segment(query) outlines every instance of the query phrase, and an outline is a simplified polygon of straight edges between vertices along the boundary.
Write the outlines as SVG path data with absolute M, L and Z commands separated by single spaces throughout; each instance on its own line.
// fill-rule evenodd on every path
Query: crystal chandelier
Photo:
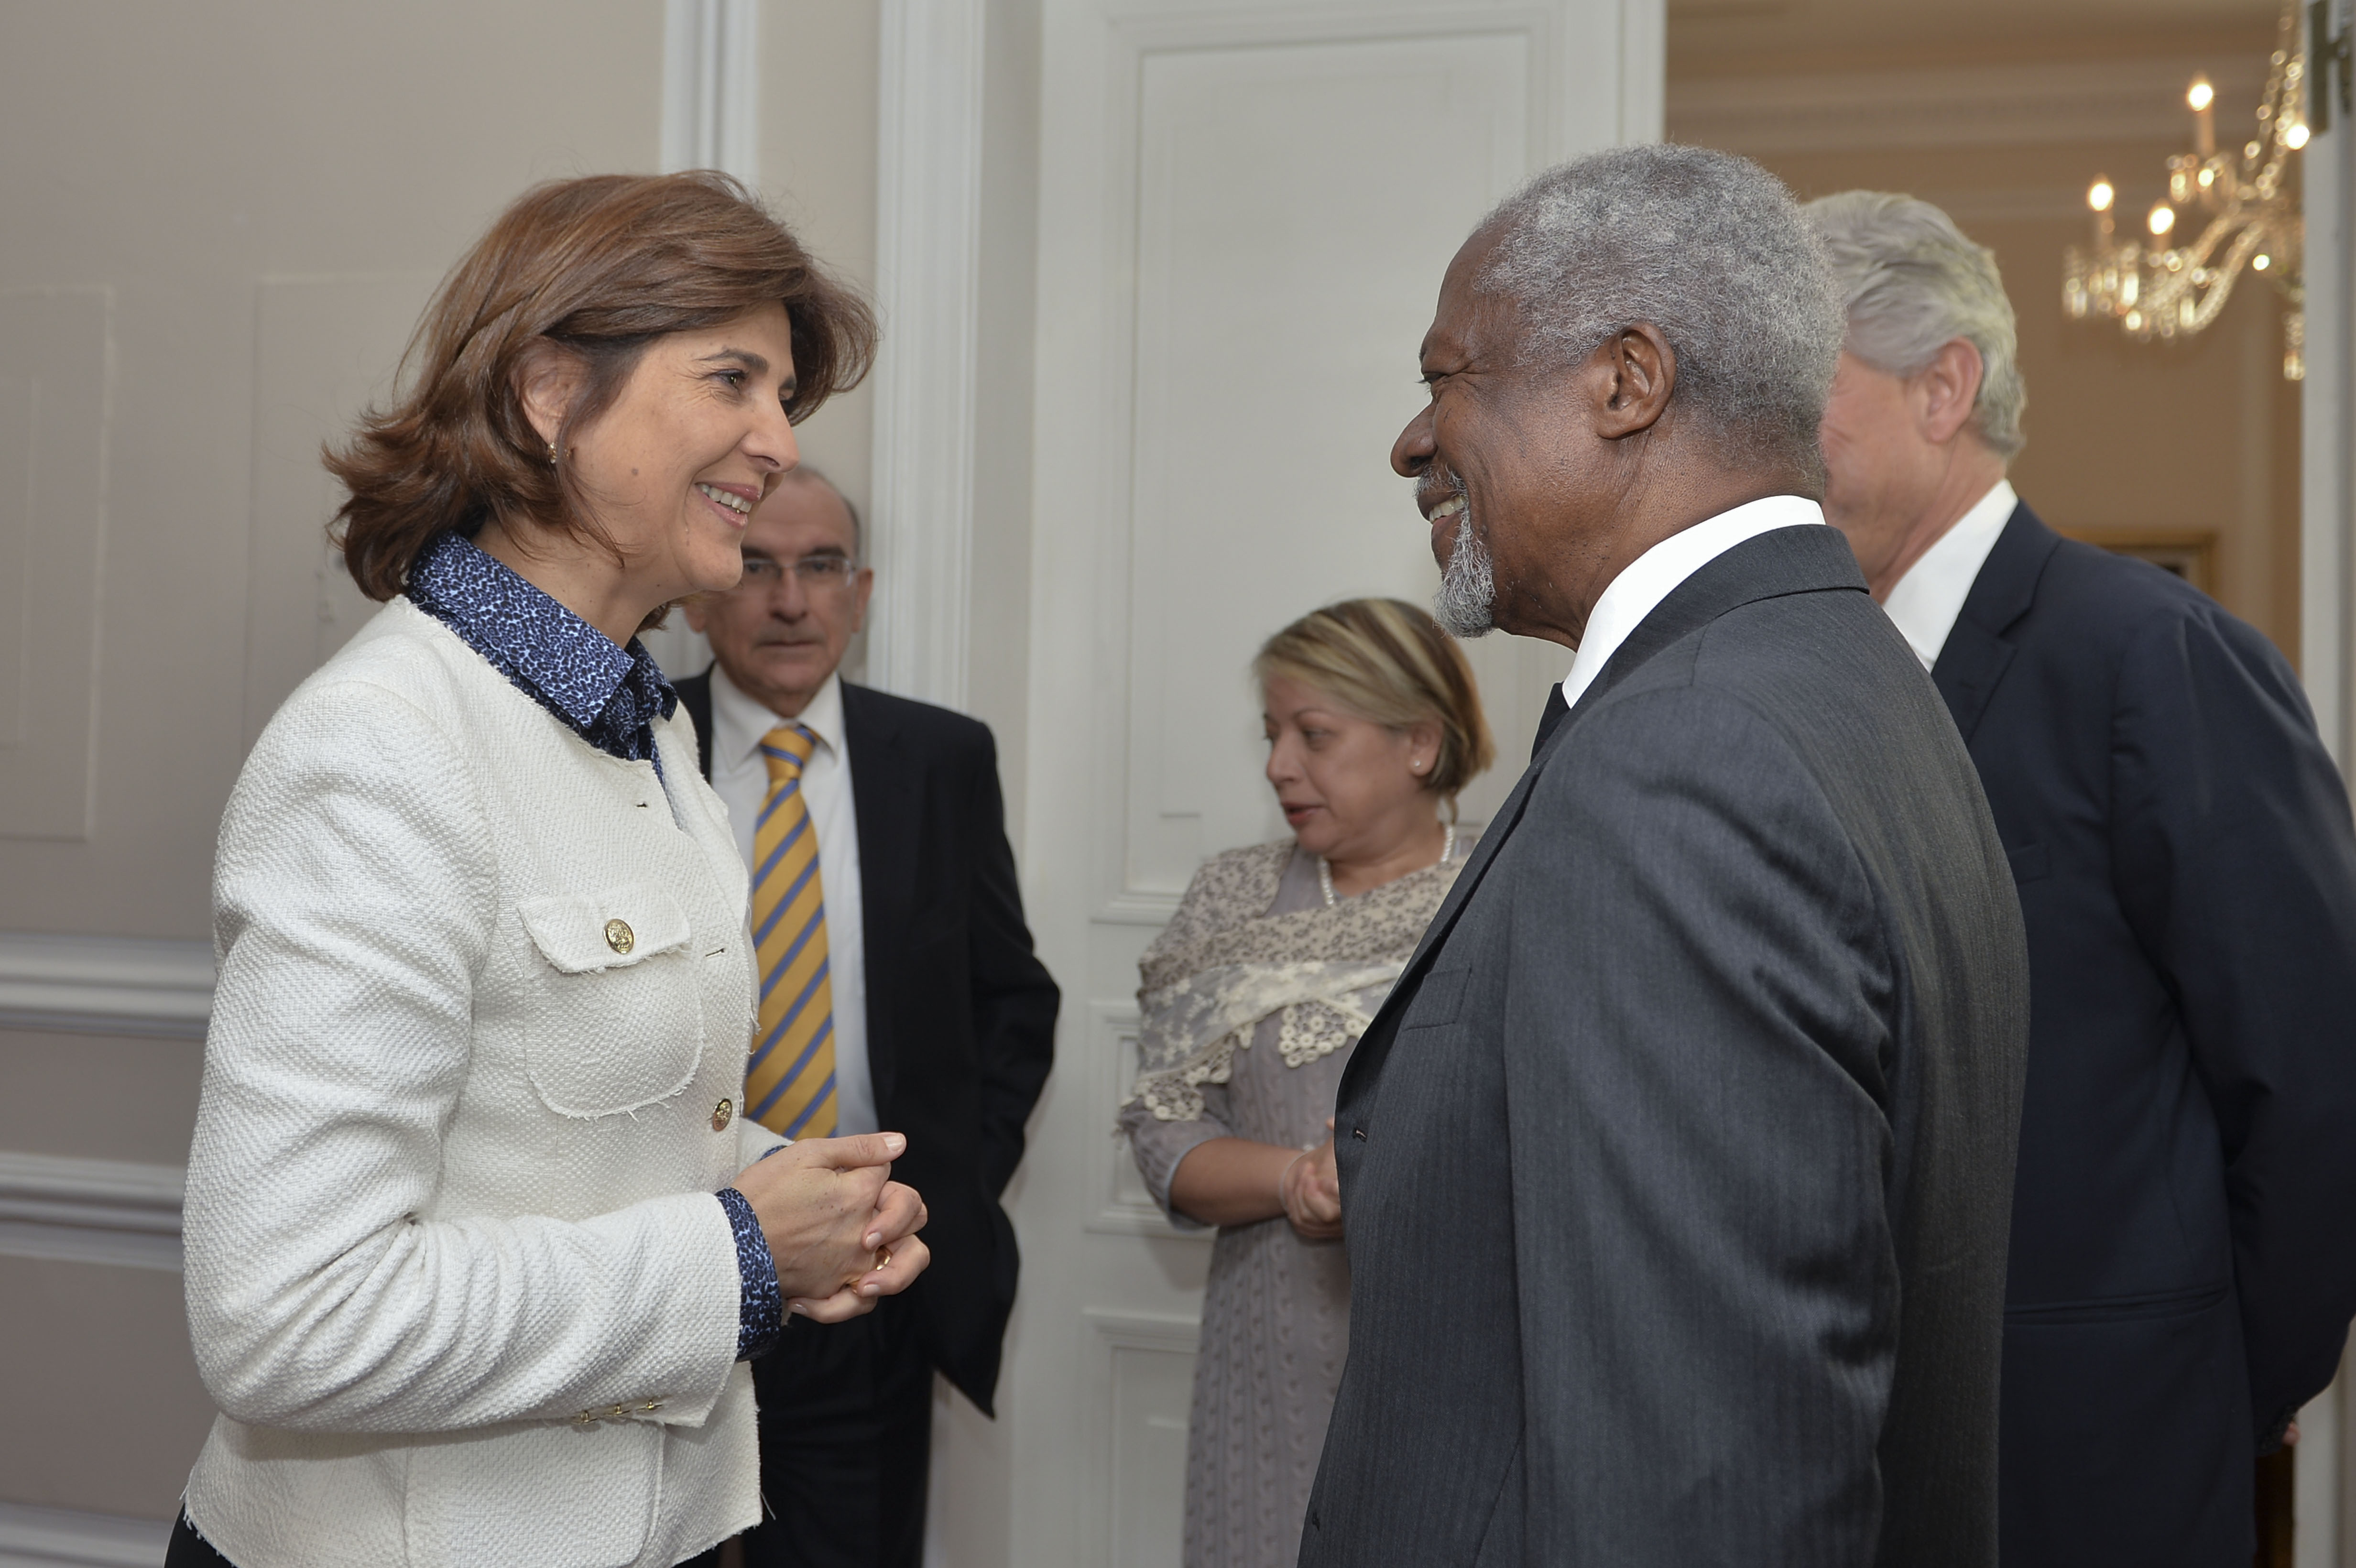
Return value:
M 2107 176 L 2097 176 L 2086 194 L 2095 229 L 2091 248 L 2067 247 L 2063 268 L 2063 304 L 2071 318 L 2112 320 L 2136 341 L 2170 340 L 2200 333 L 2216 319 L 2245 270 L 2265 275 L 2293 306 L 2285 318 L 2283 375 L 2293 382 L 2304 379 L 2302 291 L 2303 220 L 2287 179 L 2289 161 L 2310 139 L 2310 124 L 2301 107 L 2308 52 L 2300 44 L 2297 0 L 2286 6 L 2253 137 L 2237 147 L 2218 148 L 2212 85 L 2203 77 L 2191 82 L 2185 100 L 2194 117 L 2195 150 L 2169 157 L 2169 197 L 2152 206 L 2140 226 L 2147 232 L 2119 238 L 2114 218 L 2120 194 Z M 2196 238 L 2180 241 L 2178 229 L 2203 220 Z M 2317 96 L 2319 119 L 2326 103 Z

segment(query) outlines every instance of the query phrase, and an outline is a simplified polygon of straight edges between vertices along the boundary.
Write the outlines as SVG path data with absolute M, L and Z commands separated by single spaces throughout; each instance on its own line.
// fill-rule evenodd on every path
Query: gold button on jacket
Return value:
M 723 1131 L 727 1127 L 733 1118 L 734 1106 L 730 1099 L 723 1098 L 716 1104 L 711 1116 L 711 1126 L 715 1133 Z
M 606 921 L 603 933 L 608 945 L 618 955 L 626 955 L 631 952 L 635 944 L 634 932 L 626 921 L 616 918 Z

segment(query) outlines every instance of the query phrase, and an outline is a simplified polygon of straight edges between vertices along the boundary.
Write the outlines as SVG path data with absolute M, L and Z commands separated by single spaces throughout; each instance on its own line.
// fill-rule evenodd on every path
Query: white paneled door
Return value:
M 1044 955 L 1066 990 L 1058 1065 L 1013 1200 L 1026 1264 L 997 1427 L 961 1425 L 946 1455 L 936 1556 L 955 1563 L 1156 1566 L 1179 1563 L 1185 1422 L 1207 1242 L 1173 1232 L 1153 1210 L 1110 1127 L 1133 1066 L 1135 962 L 1203 858 L 1284 832 L 1268 797 L 1248 660 L 1267 635 L 1319 603 L 1375 592 L 1426 602 L 1436 581 L 1425 529 L 1387 453 L 1420 399 L 1416 354 L 1446 261 L 1485 209 L 1536 168 L 1585 148 L 1658 135 L 1660 0 L 1226 6 L 1046 0 L 1043 23 L 1026 893 Z M 1466 811 L 1481 817 L 1509 784 L 1564 651 L 1494 637 L 1474 651 L 1505 761 Z

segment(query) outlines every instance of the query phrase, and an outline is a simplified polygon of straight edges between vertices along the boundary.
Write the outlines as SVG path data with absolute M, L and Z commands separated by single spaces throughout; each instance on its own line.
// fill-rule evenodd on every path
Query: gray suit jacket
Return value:
M 1973 767 L 1928 677 L 1868 594 L 1842 536 L 1811 526 L 1761 535 L 1706 565 L 1654 610 L 1547 741 L 1499 814 L 1347 1069 L 1336 1115 L 1352 1290 L 1350 1351 L 1304 1532 L 1301 1563 L 1985 1567 L 1995 1563 L 1997 1378 L 2010 1188 L 2029 998 L 2015 891 Z

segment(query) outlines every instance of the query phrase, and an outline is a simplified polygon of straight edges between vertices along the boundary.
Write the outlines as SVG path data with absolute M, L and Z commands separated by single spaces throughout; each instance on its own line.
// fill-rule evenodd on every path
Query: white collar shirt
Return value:
M 755 824 L 770 788 L 767 768 L 757 749 L 764 736 L 781 725 L 802 724 L 813 731 L 817 743 L 803 773 L 801 789 L 818 837 L 819 869 L 825 913 L 836 1069 L 837 1135 L 880 1131 L 867 1046 L 862 888 L 856 815 L 839 674 L 830 675 L 797 719 L 786 720 L 738 688 L 716 663 L 712 668 L 712 787 L 727 809 L 739 852 L 752 867 Z
M 1794 526 L 1826 526 L 1818 503 L 1795 496 L 1772 496 L 1743 504 L 1668 537 L 1638 557 L 1608 585 L 1592 608 L 1569 675 L 1561 684 L 1566 707 L 1574 707 L 1635 628 L 1676 588 L 1719 555 L 1761 534 Z
M 2019 501 L 2008 480 L 2001 480 L 1933 544 L 1894 585 L 1883 607 L 1927 671 L 1934 666 L 1976 578 Z

